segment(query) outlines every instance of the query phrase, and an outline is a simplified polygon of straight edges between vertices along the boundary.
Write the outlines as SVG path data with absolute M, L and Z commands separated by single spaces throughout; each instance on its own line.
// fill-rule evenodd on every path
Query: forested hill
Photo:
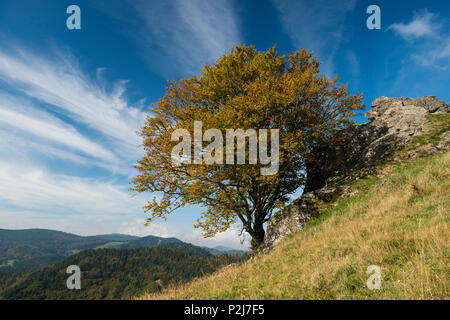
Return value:
M 154 292 L 158 290 L 157 279 L 164 288 L 171 284 L 184 282 L 213 272 L 223 266 L 246 259 L 247 255 L 213 255 L 199 247 L 183 243 L 170 243 L 152 248 L 118 249 L 109 249 L 85 250 L 77 254 L 73 255 L 58 263 L 25 273 L 0 273 L 0 299 L 125 299 L 147 292 Z M 65 272 L 69 265 L 79 265 L 81 272 L 81 290 L 69 290 L 66 286 L 66 280 L 70 275 Z
M 84 237 L 59 231 L 40 229 L 12 230 L 0 229 L 0 271 L 23 271 L 28 270 L 53 263 L 61 260 L 73 253 L 77 251 L 100 246 L 109 242 L 109 240 L 96 237 Z
M 154 247 L 165 244 L 172 243 L 183 243 L 182 241 L 176 238 L 164 238 L 152 236 L 146 236 L 148 237 L 144 237 L 129 241 L 120 245 L 119 248 L 126 249 L 138 248 L 143 247 Z
M 0 229 L 0 273 L 12 271 L 17 272 L 27 271 L 54 263 L 62 260 L 71 255 L 86 249 L 114 248 L 117 249 L 128 249 L 146 247 L 155 247 L 161 245 L 172 243 L 184 243 L 176 238 L 166 238 L 154 236 L 139 237 L 121 234 L 109 234 L 93 236 L 80 236 L 59 231 L 40 229 L 14 230 L 8 230 Z M 204 249 L 216 255 L 224 253 L 233 254 L 238 253 L 242 254 L 243 252 L 238 250 L 205 248 Z

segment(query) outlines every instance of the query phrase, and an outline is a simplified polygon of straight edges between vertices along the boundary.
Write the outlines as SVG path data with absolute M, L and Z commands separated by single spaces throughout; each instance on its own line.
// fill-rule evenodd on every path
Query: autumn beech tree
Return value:
M 168 83 L 165 94 L 154 106 L 152 115 L 147 118 L 139 133 L 142 137 L 145 154 L 136 166 L 138 174 L 133 180 L 133 190 L 139 192 L 155 192 L 154 197 L 144 205 L 144 211 L 150 214 L 147 223 L 156 218 L 164 218 L 175 210 L 192 204 L 205 208 L 195 227 L 203 229 L 204 236 L 209 237 L 226 230 L 237 223 L 250 235 L 252 248 L 256 249 L 263 242 L 265 234 L 264 225 L 276 211 L 287 203 L 288 196 L 305 184 L 305 163 L 316 145 L 324 143 L 333 144 L 337 141 L 340 131 L 350 125 L 356 110 L 363 108 L 362 95 L 350 94 L 345 86 L 336 86 L 337 77 L 331 80 L 320 73 L 318 59 L 304 49 L 285 56 L 278 54 L 275 48 L 260 53 L 252 46 L 241 45 L 233 48 L 230 53 L 221 57 L 214 65 L 205 65 L 199 76 Z

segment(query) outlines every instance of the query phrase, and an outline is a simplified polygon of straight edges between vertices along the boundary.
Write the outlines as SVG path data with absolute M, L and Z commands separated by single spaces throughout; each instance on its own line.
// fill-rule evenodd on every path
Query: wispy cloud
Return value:
M 438 31 L 441 27 L 441 25 L 437 20 L 438 16 L 425 10 L 420 12 L 414 12 L 412 20 L 408 23 L 395 23 L 390 25 L 386 30 L 393 30 L 396 34 L 400 36 L 404 39 L 410 41 L 421 38 L 434 38 L 438 37 Z
M 129 4 L 136 10 L 127 18 L 123 15 L 119 15 L 115 12 L 121 9 L 110 6 L 109 2 L 102 5 L 97 4 L 100 9 L 117 18 L 123 20 L 127 27 L 124 32 L 135 40 L 141 49 L 142 55 L 154 70 L 165 77 L 174 75 L 179 76 L 191 75 L 199 72 L 204 63 L 212 63 L 223 54 L 230 50 L 232 46 L 240 44 L 242 39 L 239 29 L 239 22 L 233 8 L 233 1 L 223 0 L 210 1 L 206 0 L 169 0 L 167 1 L 130 1 Z M 140 23 L 129 22 L 137 19 Z
M 129 105 L 124 97 L 126 81 L 116 82 L 109 91 L 105 87 L 88 77 L 82 70 L 76 60 L 56 55 L 51 59 L 42 57 L 32 54 L 24 48 L 19 48 L 13 53 L 0 52 L 0 79 L 11 85 L 16 90 L 20 91 L 29 97 L 51 105 L 72 119 L 89 127 L 125 146 L 137 145 L 138 139 L 134 132 L 138 127 L 139 122 L 144 118 L 143 113 Z
M 334 74 L 334 59 L 337 52 L 343 39 L 344 27 L 344 23 L 348 13 L 354 9 L 356 4 L 356 0 L 319 0 L 315 1 L 299 0 L 273 0 L 274 5 L 279 11 L 281 16 L 281 20 L 287 33 L 293 41 L 295 47 L 299 49 L 303 47 L 310 51 L 314 51 L 319 60 L 323 62 L 322 71 L 331 76 Z
M 439 15 L 425 10 L 414 12 L 412 19 L 409 23 L 395 23 L 389 26 L 387 30 L 393 30 L 395 34 L 414 46 L 409 54 L 409 58 L 415 65 L 436 70 L 446 71 L 450 65 L 450 33 L 448 27 L 445 27 L 445 21 L 439 19 Z
M 83 136 L 72 126 L 45 112 L 38 110 L 37 106 L 31 107 L 28 101 L 0 93 L 0 123 L 2 128 L 9 129 L 13 128 L 22 133 L 31 135 L 35 138 L 42 141 L 41 145 L 57 143 L 63 147 L 78 151 L 86 155 L 108 162 L 116 162 L 117 158 L 114 154 Z M 27 136 L 23 138 L 29 139 Z
M 101 75 L 101 69 L 97 70 L 97 78 L 91 78 L 83 70 L 76 59 L 69 54 L 62 55 L 57 52 L 47 57 L 39 56 L 22 47 L 10 51 L 0 50 L 0 82 L 3 81 L 3 89 L 0 93 L 0 129 L 15 128 L 15 140 L 22 138 L 44 146 L 40 152 L 49 151 L 51 156 L 58 156 L 81 163 L 96 164 L 112 170 L 121 170 L 125 166 L 131 168 L 139 153 L 138 146 L 140 142 L 136 132 L 146 117 L 141 105 L 134 106 L 130 104 L 125 95 L 127 81 L 123 80 L 108 84 Z M 98 160 L 89 162 L 88 158 Z M 16 150 L 22 152 L 26 150 Z
M 134 197 L 128 192 L 127 187 L 116 183 L 112 180 L 85 178 L 76 177 L 62 174 L 54 174 L 32 164 L 4 162 L 0 160 L 0 219 L 2 228 L 33 228 L 37 227 L 68 231 L 83 234 L 97 234 L 111 231 L 114 226 L 119 226 L 122 221 L 134 219 L 142 215 L 141 207 L 145 201 L 138 197 Z
M 88 215 L 94 218 L 108 220 L 107 216 L 111 217 L 128 214 L 133 211 L 140 212 L 140 206 L 144 202 L 140 202 L 129 193 L 126 187 L 115 184 L 111 181 L 103 181 L 91 178 L 82 178 L 59 174 L 53 174 L 33 165 L 24 166 L 19 164 L 0 162 L 0 203 L 4 206 L 9 206 L 49 214 L 68 212 L 67 215 Z

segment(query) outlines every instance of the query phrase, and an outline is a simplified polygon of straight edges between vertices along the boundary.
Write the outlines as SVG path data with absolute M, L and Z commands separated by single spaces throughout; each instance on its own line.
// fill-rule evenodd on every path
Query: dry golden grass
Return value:
M 364 191 L 351 198 L 340 201 L 338 205 L 309 225 L 302 231 L 289 237 L 267 254 L 259 256 L 241 265 L 233 266 L 180 287 L 167 289 L 161 294 L 144 295 L 141 299 L 448 299 L 448 288 L 450 275 L 449 262 L 450 152 L 443 155 L 420 159 L 405 167 L 398 168 L 383 184 L 377 178 L 361 180 L 354 187 Z M 381 267 L 382 281 L 380 290 L 370 290 L 365 286 L 368 276 L 365 271 L 370 264 Z

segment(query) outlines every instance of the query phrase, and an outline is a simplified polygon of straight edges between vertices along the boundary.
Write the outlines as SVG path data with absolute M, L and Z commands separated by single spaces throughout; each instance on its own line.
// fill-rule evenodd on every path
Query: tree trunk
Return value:
M 255 224 L 253 228 L 253 232 L 249 232 L 252 238 L 251 241 L 251 249 L 254 251 L 258 249 L 262 244 L 264 242 L 265 232 L 264 228 L 263 227 L 263 223 L 256 223 L 255 221 Z

